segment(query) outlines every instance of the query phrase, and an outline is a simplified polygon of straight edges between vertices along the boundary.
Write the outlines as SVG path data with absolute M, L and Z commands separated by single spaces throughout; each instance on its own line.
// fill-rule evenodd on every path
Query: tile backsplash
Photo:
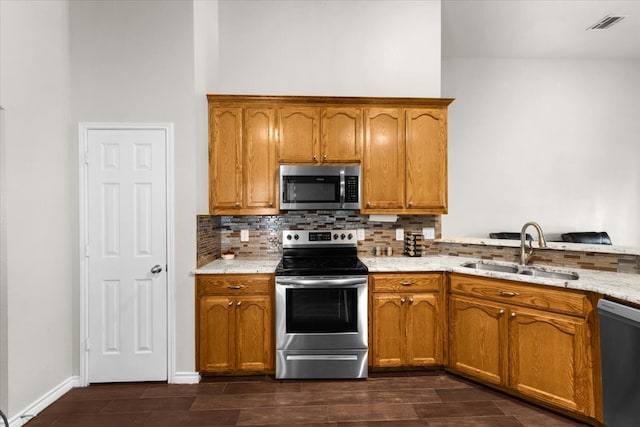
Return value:
M 394 255 L 403 254 L 404 242 L 395 240 L 396 229 L 401 228 L 406 232 L 420 233 L 423 227 L 434 227 L 436 239 L 441 236 L 441 218 L 437 215 L 416 215 L 398 216 L 397 222 L 379 222 L 371 221 L 368 215 L 361 215 L 353 211 L 292 211 L 276 216 L 219 216 L 199 215 L 197 222 L 197 260 L 199 267 L 218 258 L 221 252 L 232 251 L 239 257 L 252 258 L 277 258 L 281 257 L 282 231 L 288 229 L 365 229 L 365 241 L 358 241 L 358 255 L 363 256 L 374 256 L 374 247 L 391 248 Z M 425 255 L 438 253 L 438 248 L 432 241 L 426 240 L 424 250 Z M 249 230 L 249 242 L 241 242 L 240 236 L 241 230 Z

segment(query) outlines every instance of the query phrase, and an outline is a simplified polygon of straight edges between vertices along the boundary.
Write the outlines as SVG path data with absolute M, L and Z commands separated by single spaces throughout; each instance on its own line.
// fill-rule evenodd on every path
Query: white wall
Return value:
M 443 96 L 458 98 L 450 107 L 449 132 L 449 214 L 443 217 L 443 236 L 448 237 L 487 237 L 491 231 L 518 231 L 527 220 L 536 220 L 552 239 L 567 231 L 608 231 L 614 244 L 640 246 L 640 170 L 638 166 L 640 159 L 640 122 L 637 115 L 640 108 L 640 61 L 612 61 L 464 58 L 443 58 Z
M 181 372 L 193 372 L 195 368 L 194 317 L 194 281 L 189 271 L 195 267 L 196 211 L 196 182 L 195 178 L 196 144 L 196 103 L 202 107 L 204 94 L 195 95 L 193 8 L 192 2 L 178 0 L 172 1 L 139 0 L 141 1 L 71 2 L 71 66 L 72 88 L 72 124 L 75 128 L 82 121 L 143 122 L 174 122 L 175 142 L 175 252 L 176 324 L 169 327 L 175 327 L 177 343 L 176 371 Z
M 293 95 L 388 96 L 438 97 L 440 92 L 440 1 L 277 1 L 221 1 L 219 9 L 220 26 L 219 31 L 219 82 L 213 82 L 209 90 L 225 93 Z
M 73 180 L 76 174 L 74 156 L 75 148 L 70 140 L 69 114 L 70 110 L 68 8 L 68 1 L 4 1 L 0 2 L 0 105 L 5 108 L 5 145 L 3 163 L 6 180 L 3 200 L 6 204 L 7 355 L 2 371 L 9 378 L 1 378 L 8 390 L 8 408 L 2 408 L 10 417 L 26 408 L 38 398 L 72 376 L 73 308 L 72 284 L 74 279 L 73 264 L 75 253 L 75 223 L 70 213 L 76 210 Z

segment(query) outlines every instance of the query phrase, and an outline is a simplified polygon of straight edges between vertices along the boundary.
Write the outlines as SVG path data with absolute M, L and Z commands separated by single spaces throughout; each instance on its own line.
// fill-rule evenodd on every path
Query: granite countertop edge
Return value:
M 478 261 L 478 258 L 472 258 L 442 255 L 433 255 L 422 257 L 364 257 L 360 258 L 369 269 L 369 273 L 419 272 L 450 272 L 522 282 L 598 293 L 631 303 L 640 304 L 640 274 L 630 274 L 538 265 L 556 271 L 576 271 L 580 277 L 576 280 L 566 280 L 526 276 L 521 274 L 507 273 L 473 269 L 461 266 L 464 262 Z M 206 274 L 273 274 L 280 259 L 244 259 L 224 260 L 218 259 L 192 271 L 195 275 Z

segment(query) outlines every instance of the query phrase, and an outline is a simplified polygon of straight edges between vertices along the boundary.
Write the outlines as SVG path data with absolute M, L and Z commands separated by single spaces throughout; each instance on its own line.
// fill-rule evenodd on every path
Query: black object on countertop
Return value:
M 490 233 L 490 238 L 495 239 L 503 239 L 516 240 L 520 240 L 520 234 L 522 233 L 516 232 L 493 232 L 495 233 Z M 526 235 L 526 239 L 527 241 L 531 241 L 533 240 L 532 236 L 528 233 Z
M 560 235 L 564 242 L 579 243 L 592 244 L 596 244 L 611 245 L 612 244 L 609 236 L 607 232 L 571 232 Z

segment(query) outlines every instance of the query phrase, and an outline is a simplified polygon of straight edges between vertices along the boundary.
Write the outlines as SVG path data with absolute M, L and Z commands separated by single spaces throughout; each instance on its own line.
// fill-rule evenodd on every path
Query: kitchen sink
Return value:
M 565 280 L 576 280 L 580 277 L 576 272 L 558 271 L 553 271 L 531 266 L 510 265 L 493 263 L 485 261 L 472 261 L 461 264 L 462 267 L 480 270 L 498 272 L 518 274 L 535 277 Z
M 534 268 L 528 268 L 518 272 L 521 274 L 535 277 L 548 278 L 560 279 L 565 280 L 577 280 L 580 276 L 574 272 L 567 272 L 551 271 Z
M 504 265 L 478 261 L 479 262 L 469 262 L 462 264 L 462 267 L 471 268 L 481 270 L 501 272 L 512 273 L 517 273 L 519 269 L 518 266 L 512 265 Z

